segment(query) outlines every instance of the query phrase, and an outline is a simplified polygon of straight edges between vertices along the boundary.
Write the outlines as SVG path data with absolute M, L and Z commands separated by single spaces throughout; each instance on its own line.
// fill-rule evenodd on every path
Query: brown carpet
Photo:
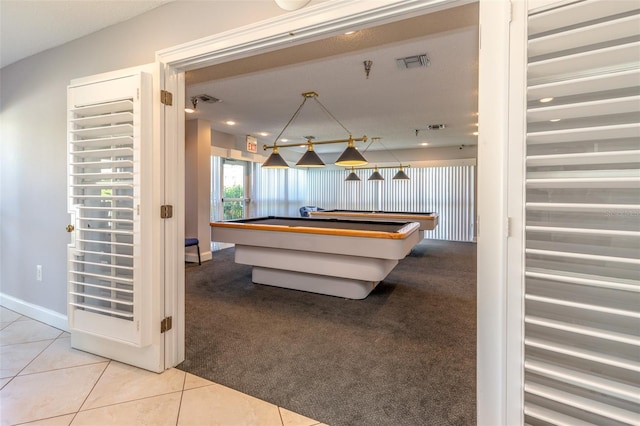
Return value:
M 476 423 L 476 244 L 423 240 L 365 300 L 353 300 L 251 284 L 251 267 L 234 264 L 232 248 L 213 253 L 213 261 L 186 266 L 186 359 L 178 368 L 334 426 L 349 425 L 472 425 Z

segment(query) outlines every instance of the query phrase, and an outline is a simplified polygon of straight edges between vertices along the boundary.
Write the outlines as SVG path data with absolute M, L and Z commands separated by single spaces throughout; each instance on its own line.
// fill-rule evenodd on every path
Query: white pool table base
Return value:
M 328 295 L 350 299 L 365 299 L 377 285 L 379 282 L 369 281 L 365 281 L 336 277 L 267 268 L 253 266 L 252 271 L 252 281 L 257 284 L 261 284 L 298 290 L 320 294 Z

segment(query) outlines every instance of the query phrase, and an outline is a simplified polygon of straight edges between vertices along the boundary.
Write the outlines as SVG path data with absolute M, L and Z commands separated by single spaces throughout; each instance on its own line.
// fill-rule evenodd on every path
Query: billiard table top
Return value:
M 418 229 L 419 225 L 414 222 L 394 222 L 339 219 L 267 216 L 261 217 L 214 222 L 210 223 L 211 227 L 283 232 L 345 236 L 393 239 L 403 239 Z
M 332 209 L 330 210 L 321 210 L 310 212 L 310 215 L 320 217 L 325 216 L 338 215 L 346 217 L 352 216 L 355 217 L 368 217 L 366 216 L 394 219 L 411 219 L 420 218 L 424 220 L 433 219 L 438 217 L 438 213 L 432 212 L 410 212 L 363 210 L 352 210 Z

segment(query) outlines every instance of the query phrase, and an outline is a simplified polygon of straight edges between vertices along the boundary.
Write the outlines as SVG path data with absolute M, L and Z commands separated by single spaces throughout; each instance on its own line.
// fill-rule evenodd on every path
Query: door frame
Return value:
M 480 3 L 479 121 L 478 160 L 478 209 L 477 336 L 477 420 L 479 425 L 507 424 L 507 390 L 521 385 L 519 361 L 507 363 L 508 348 L 521 339 L 517 327 L 507 329 L 507 222 L 509 112 L 509 23 L 511 19 L 511 1 L 487 1 Z M 362 28 L 405 19 L 474 2 L 470 0 L 397 0 L 356 2 L 340 0 L 330 0 L 270 19 L 156 52 L 156 60 L 165 66 L 165 88 L 173 93 L 176 106 L 185 105 L 185 72 L 341 34 L 347 29 Z M 166 352 L 179 360 L 184 359 L 184 281 L 183 248 L 179 242 L 184 232 L 184 216 L 177 207 L 174 233 L 167 238 L 167 308 L 175 313 L 174 322 L 178 329 Z M 174 108 L 165 118 L 165 140 L 175 153 L 173 164 L 167 164 L 167 194 L 176 206 L 184 205 L 184 113 L 182 108 Z M 495 78 L 496 68 L 508 78 Z M 511 406 L 510 412 L 521 412 L 521 407 Z

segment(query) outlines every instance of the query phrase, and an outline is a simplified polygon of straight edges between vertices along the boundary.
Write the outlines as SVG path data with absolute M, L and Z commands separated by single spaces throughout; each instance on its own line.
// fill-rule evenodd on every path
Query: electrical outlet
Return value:
M 42 281 L 42 265 L 37 265 L 36 268 L 36 277 L 37 281 Z

